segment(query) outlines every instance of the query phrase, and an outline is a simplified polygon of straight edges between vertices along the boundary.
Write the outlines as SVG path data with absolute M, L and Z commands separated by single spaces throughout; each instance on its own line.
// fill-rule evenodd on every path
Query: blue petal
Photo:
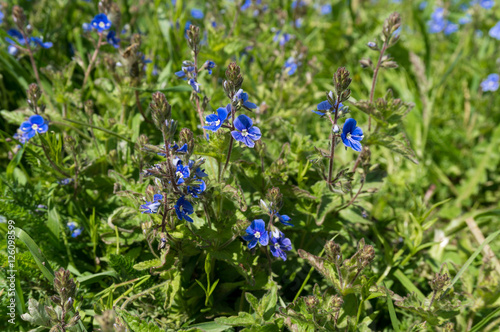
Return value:
M 22 123 L 20 127 L 21 131 L 26 132 L 27 132 L 32 129 L 31 128 L 32 124 L 28 121 L 26 121 Z
M 188 149 L 188 146 L 186 142 L 181 148 L 177 149 L 177 152 L 182 153 L 186 153 Z
M 252 235 L 246 235 L 242 237 L 245 241 L 252 241 L 255 237 Z
M 48 131 L 48 123 L 47 125 L 46 123 L 38 127 L 38 133 L 44 133 Z
M 352 146 L 350 140 L 347 139 L 344 133 L 343 134 L 342 132 L 341 137 L 343 144 L 347 147 L 351 147 L 352 149 Z
M 245 142 L 244 138 L 245 139 L 240 132 L 236 131 L 231 131 L 231 134 L 236 141 L 239 141 L 244 143 Z
M 282 251 L 273 246 L 270 246 L 270 250 L 272 255 L 275 257 L 279 257 L 280 254 L 279 251 Z
M 153 198 L 153 201 L 158 201 L 163 199 L 163 195 L 159 194 L 155 194 Z
M 44 122 L 44 120 L 42 116 L 38 115 L 32 115 L 31 117 L 30 115 L 29 122 L 32 124 L 42 125 Z
M 207 126 L 203 126 L 203 128 L 211 131 L 215 132 L 221 127 L 219 126 L 214 125 L 211 125 Z
M 252 148 L 256 145 L 255 144 L 253 140 L 250 137 L 246 136 L 248 137 L 243 137 L 243 141 L 242 141 L 247 147 Z
M 347 134 L 348 133 L 352 133 L 352 131 L 356 128 L 356 124 L 357 124 L 355 119 L 351 118 L 348 118 L 344 124 L 343 129 L 343 133 Z
M 260 129 L 257 127 L 251 127 L 248 131 L 249 137 L 253 140 L 258 140 L 262 137 Z
M 185 72 L 181 70 L 182 71 L 175 72 L 175 75 L 180 78 L 184 77 L 185 76 Z
M 362 146 L 361 145 L 358 141 L 350 139 L 351 146 L 354 151 L 360 152 L 362 150 Z
M 244 106 L 250 109 L 255 109 L 257 108 L 256 104 L 253 103 L 248 101 L 246 101 L 243 103 L 243 107 Z
M 254 238 L 250 243 L 249 241 L 248 248 L 250 249 L 254 248 L 256 245 L 258 240 Z
M 322 111 L 326 111 L 333 107 L 334 106 L 330 104 L 328 100 L 325 100 L 317 105 L 317 110 Z
M 259 239 L 259 243 L 263 246 L 267 246 L 269 241 L 269 236 L 267 231 L 263 231 L 265 232 L 261 233 L 261 237 Z
M 210 114 L 206 117 L 206 121 L 209 122 L 215 122 L 220 119 L 219 118 L 216 114 L 215 114 Z
M 363 132 L 361 128 L 360 127 L 356 127 L 352 132 L 351 135 L 354 136 L 363 136 Z
M 228 115 L 228 112 L 226 108 L 225 108 L 222 107 L 217 109 L 218 119 L 222 122 L 220 123 L 224 122 L 224 119 L 225 121 Z
M 257 231 L 261 233 L 265 232 L 265 222 L 261 219 L 255 219 L 252 223 L 255 232 L 256 231 Z
M 321 116 L 324 116 L 326 114 L 321 112 L 314 110 L 311 111 Z
M 194 209 L 192 205 L 189 201 L 185 200 L 183 204 L 183 210 L 188 214 L 192 214 L 194 211 Z
M 234 122 L 234 126 L 240 131 L 246 129 L 248 130 L 253 124 L 252 120 L 247 116 L 243 114 L 241 114 L 236 118 Z

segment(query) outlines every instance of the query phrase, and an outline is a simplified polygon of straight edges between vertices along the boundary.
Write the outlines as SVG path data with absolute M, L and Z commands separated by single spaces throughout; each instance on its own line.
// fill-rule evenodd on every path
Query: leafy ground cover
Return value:
M 500 110 L 497 50 L 500 38 L 500 7 L 496 1 L 183 1 L 15 1 L 0 4 L 0 180 L 1 286 L 1 331 L 494 331 L 500 325 L 500 205 Z

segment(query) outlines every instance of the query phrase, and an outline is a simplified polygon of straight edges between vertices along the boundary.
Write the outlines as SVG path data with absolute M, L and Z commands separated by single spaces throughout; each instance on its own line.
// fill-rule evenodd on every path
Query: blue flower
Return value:
M 284 237 L 284 234 L 280 232 L 280 236 L 279 238 L 271 237 L 270 251 L 274 257 L 278 257 L 286 261 L 288 255 L 284 252 L 292 250 L 292 247 L 290 239 Z
M 420 3 L 419 6 L 419 10 L 423 11 L 427 6 L 428 2 L 427 4 L 427 1 L 424 1 Z
M 297 70 L 298 66 L 296 61 L 294 57 L 289 57 L 285 63 L 284 67 L 285 69 L 285 73 L 286 73 L 290 76 L 294 74 Z
M 58 184 L 63 185 L 67 185 L 73 181 L 73 179 L 71 178 L 65 178 L 67 179 L 59 180 L 57 182 Z
M 452 23 L 448 21 L 447 20 L 447 24 L 444 30 L 444 34 L 447 35 L 449 35 L 457 31 L 458 31 L 459 27 L 457 24 Z
M 91 32 L 92 30 L 93 29 L 91 24 L 89 23 L 83 23 L 82 26 L 83 31 L 86 32 Z
M 199 184 L 195 184 L 187 187 L 187 192 L 193 196 L 191 197 L 198 198 L 201 193 L 203 193 L 206 189 L 206 184 L 203 180 L 199 180 L 200 182 Z
M 242 10 L 240 11 L 244 11 L 248 9 L 252 5 L 252 1 L 250 0 L 245 0 L 244 4 L 242 5 L 240 9 Z
M 248 94 L 242 91 L 244 90 L 240 89 L 239 90 L 234 96 L 233 101 L 237 101 L 245 107 L 249 109 L 255 109 L 257 108 L 256 104 L 252 103 L 248 101 Z
M 447 24 L 447 22 L 444 18 L 445 11 L 444 8 L 437 7 L 435 10 L 431 15 L 431 19 L 432 20 L 428 21 L 429 29 L 430 33 L 438 33 L 444 30 Z
M 3 21 L 4 16 L 3 12 L 0 11 L 0 24 L 4 22 Z
M 341 136 L 343 142 L 346 147 L 351 147 L 355 151 L 360 152 L 362 148 L 361 144 L 359 143 L 363 138 L 363 132 L 361 128 L 356 126 L 356 121 L 352 118 L 348 118 L 344 124 Z
M 203 68 L 207 69 L 208 72 L 211 76 L 212 72 L 212 69 L 216 67 L 215 62 L 211 61 L 212 60 L 207 60 L 204 64 Z
M 489 35 L 494 38 L 498 40 L 500 40 L 500 20 L 498 23 L 489 30 Z
M 182 66 L 182 67 L 181 71 L 175 72 L 175 74 L 178 78 L 182 78 L 185 80 L 186 80 L 189 73 L 194 73 L 195 69 L 196 68 L 192 65 L 185 65 L 187 66 Z
M 232 136 L 234 139 L 243 143 L 248 147 L 253 148 L 255 144 L 254 141 L 261 139 L 261 130 L 257 127 L 253 127 L 253 123 L 251 119 L 247 116 L 241 113 L 234 121 L 234 125 L 237 130 L 231 132 Z
M 77 228 L 79 229 L 75 229 L 71 234 L 71 237 L 75 238 L 79 236 L 79 234 L 80 236 L 82 232 L 82 228 Z
M 217 114 L 211 114 L 206 117 L 206 121 L 208 124 L 207 126 L 203 126 L 203 128 L 214 132 L 218 131 L 218 130 L 222 125 L 227 118 L 228 114 L 232 113 L 231 112 L 231 104 L 228 104 L 225 109 L 222 107 L 217 109 Z
M 482 82 L 481 83 L 480 85 L 482 90 L 486 92 L 487 91 L 496 91 L 499 87 L 499 75 L 497 74 L 491 74 L 489 75 L 488 75 L 487 79 Z
M 92 27 L 98 31 L 98 33 L 102 33 L 102 32 L 111 28 L 112 23 L 108 18 L 106 14 L 102 13 L 98 14 L 97 14 L 91 22 Z
M 281 30 L 278 30 L 275 35 L 273 39 L 274 42 L 279 41 L 279 45 L 282 46 L 284 46 L 291 38 L 293 36 L 287 33 L 281 33 Z
M 460 18 L 458 22 L 459 22 L 459 24 L 463 25 L 471 22 L 472 20 L 471 16 L 470 14 L 466 14 L 464 17 Z
M 70 222 L 69 223 L 68 221 L 67 226 L 70 231 L 72 231 L 78 227 L 78 224 L 76 222 L 72 221 Z
M 183 220 L 183 219 L 189 222 L 193 222 L 193 220 L 189 215 L 193 213 L 194 209 L 191 203 L 184 198 L 184 196 L 181 196 L 178 200 L 174 206 L 175 211 L 177 216 L 179 220 Z
M 185 182 L 185 178 L 188 178 L 190 175 L 190 168 L 187 166 L 183 166 L 181 161 L 180 160 L 177 164 L 176 174 L 177 178 L 178 176 L 177 185 L 179 185 Z
M 275 214 L 278 218 L 281 223 L 287 226 L 295 226 L 287 221 L 291 221 L 291 218 L 287 215 L 282 215 L 277 212 Z
M 327 100 L 325 100 L 317 105 L 317 110 L 318 111 L 314 110 L 311 111 L 321 116 L 323 116 L 327 113 L 332 111 L 334 109 L 334 105 L 330 104 L 331 103 Z M 343 108 L 344 107 L 342 103 L 340 103 L 337 109 L 339 110 Z
M 29 139 L 30 138 L 27 138 L 25 134 L 18 135 L 20 134 L 17 133 L 15 134 L 14 134 L 13 138 L 17 140 L 22 144 L 24 145 Z
M 192 9 L 191 12 L 191 16 L 195 19 L 203 19 L 204 15 L 202 11 L 198 9 Z
M 203 169 L 202 171 L 200 167 L 198 167 L 195 171 L 195 177 L 200 178 L 206 177 L 209 175 L 204 172 L 205 170 Z M 188 164 L 190 169 L 192 169 L 194 165 L 195 162 L 193 160 L 189 160 L 189 162 Z
M 484 8 L 485 9 L 490 9 L 494 6 L 495 2 L 494 0 L 480 0 L 479 2 L 480 6 Z
M 18 30 L 14 29 L 8 29 L 7 34 L 17 40 L 15 41 L 10 38 L 6 36 L 5 40 L 10 44 L 8 47 L 8 53 L 14 56 L 18 53 L 18 47 L 17 49 L 16 44 L 25 45 L 26 42 L 22 34 Z
M 31 37 L 31 41 L 35 44 L 43 48 L 47 49 L 52 47 L 53 45 L 53 43 L 51 42 L 46 42 L 44 43 L 42 39 L 38 37 Z
M 298 0 L 300 1 L 293 1 L 291 5 L 291 8 L 294 9 L 298 6 L 299 8 L 302 7 L 306 6 L 306 2 L 302 0 Z
M 21 124 L 20 129 L 24 134 L 24 136 L 28 139 L 30 139 L 36 135 L 36 133 L 42 134 L 48 131 L 48 125 L 41 115 L 32 115 L 29 119 Z
M 251 224 L 246 230 L 247 235 L 243 236 L 244 241 L 250 241 L 247 248 L 251 249 L 255 247 L 259 242 L 261 246 L 265 246 L 268 244 L 269 240 L 268 232 L 265 229 L 265 222 L 261 219 L 255 219 Z
M 147 214 L 153 213 L 157 213 L 159 208 L 161 205 L 161 200 L 163 199 L 163 195 L 159 194 L 155 194 L 152 202 L 148 202 L 148 201 L 144 204 L 140 206 L 140 209 L 143 209 L 142 213 L 149 213 Z
M 200 85 L 199 83 L 195 81 L 196 80 L 192 78 L 190 79 L 189 79 L 188 83 L 193 89 L 196 93 L 200 93 Z
M 328 4 L 321 6 L 320 10 L 320 14 L 323 15 L 327 15 L 331 13 L 332 12 L 332 8 L 331 4 Z
M 116 36 L 116 32 L 114 30 L 110 30 L 107 35 L 106 37 L 108 44 L 112 45 L 115 48 L 119 48 L 120 39 Z

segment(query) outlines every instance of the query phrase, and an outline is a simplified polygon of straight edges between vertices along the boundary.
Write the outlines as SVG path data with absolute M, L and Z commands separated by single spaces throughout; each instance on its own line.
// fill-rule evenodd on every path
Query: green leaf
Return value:
M 50 283 L 53 283 L 54 277 L 54 273 L 45 257 L 43 255 L 40 249 L 27 233 L 26 233 L 21 229 L 16 227 L 14 231 L 17 238 L 21 240 L 28 248 L 34 259 L 38 267 L 46 278 L 47 278 Z
M 277 299 L 277 283 L 271 280 L 270 283 L 270 288 L 268 292 L 263 296 L 259 303 L 258 308 L 264 320 L 268 322 L 274 314 L 276 309 Z
M 500 314 L 500 307 L 497 307 L 496 310 L 493 311 L 479 322 L 473 326 L 471 330 L 468 332 L 474 332 L 481 331 L 482 328 L 491 320 L 495 318 L 498 318 Z
M 228 325 L 233 326 L 251 326 L 255 324 L 256 324 L 255 318 L 250 314 L 246 312 L 239 312 L 239 316 L 224 317 L 216 318 L 215 321 L 216 323 Z
M 408 291 L 410 293 L 415 293 L 419 299 L 419 300 L 423 301 L 427 298 L 424 295 L 410 280 L 402 271 L 398 269 L 394 272 L 394 276 L 399 280 Z
M 246 300 L 249 302 L 253 310 L 259 314 L 261 317 L 262 315 L 263 314 L 259 312 L 258 302 L 259 304 L 259 302 L 257 298 L 252 294 L 248 292 L 246 292 L 245 295 Z
M 399 330 L 400 323 L 397 317 L 395 310 L 389 291 L 386 288 L 386 295 L 388 308 L 390 317 L 391 323 L 393 327 L 394 331 L 398 332 Z

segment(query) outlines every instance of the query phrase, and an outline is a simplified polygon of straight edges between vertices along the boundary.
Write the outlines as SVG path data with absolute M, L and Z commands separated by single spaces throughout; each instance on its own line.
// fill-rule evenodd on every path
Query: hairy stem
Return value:
M 196 101 L 196 105 L 197 111 L 202 128 L 203 132 L 203 137 L 206 138 L 206 131 L 203 127 L 204 122 L 203 119 L 203 114 L 200 105 L 200 98 L 197 92 L 195 96 Z M 194 64 L 195 70 L 194 68 L 195 74 L 195 78 L 197 81 L 198 75 L 198 51 L 196 47 L 197 47 L 196 45 L 194 51 L 193 49 L 194 57 Z
M 24 29 L 25 28 L 21 29 L 21 33 L 25 41 L 27 49 L 30 59 L 31 63 L 35 76 L 38 86 L 42 89 L 39 73 L 37 67 L 33 54 L 32 48 L 31 48 L 29 40 L 25 31 Z
M 135 90 L 135 94 L 136 104 L 140 113 L 143 117 L 144 119 L 147 123 L 154 124 L 154 122 L 147 118 L 142 107 L 141 102 L 140 104 L 139 91 L 137 90 Z
M 103 35 L 103 33 L 99 33 L 99 37 L 96 48 L 95 50 L 88 66 L 85 74 L 83 83 L 82 88 L 85 87 L 87 81 L 90 75 L 93 65 L 97 58 L 102 41 Z
M 341 94 L 342 93 L 338 92 L 337 101 L 335 106 L 334 107 L 334 119 L 332 123 L 332 137 L 331 144 L 330 159 L 329 166 L 328 179 L 327 181 L 328 185 L 331 185 L 333 170 L 334 159 L 336 140 L 337 134 L 333 131 L 336 125 L 337 125 L 338 117 L 338 108 L 340 104 L 340 100 Z M 331 115 L 327 113 L 330 120 L 332 122 Z
M 370 105 L 371 105 L 373 101 L 376 84 L 378 75 L 382 60 L 384 54 L 388 46 L 387 41 L 387 39 L 384 43 L 380 52 L 379 58 L 376 66 L 374 71 L 371 89 L 370 94 L 370 101 L 369 99 Z M 371 129 L 371 116 L 369 116 L 368 129 L 369 132 Z

